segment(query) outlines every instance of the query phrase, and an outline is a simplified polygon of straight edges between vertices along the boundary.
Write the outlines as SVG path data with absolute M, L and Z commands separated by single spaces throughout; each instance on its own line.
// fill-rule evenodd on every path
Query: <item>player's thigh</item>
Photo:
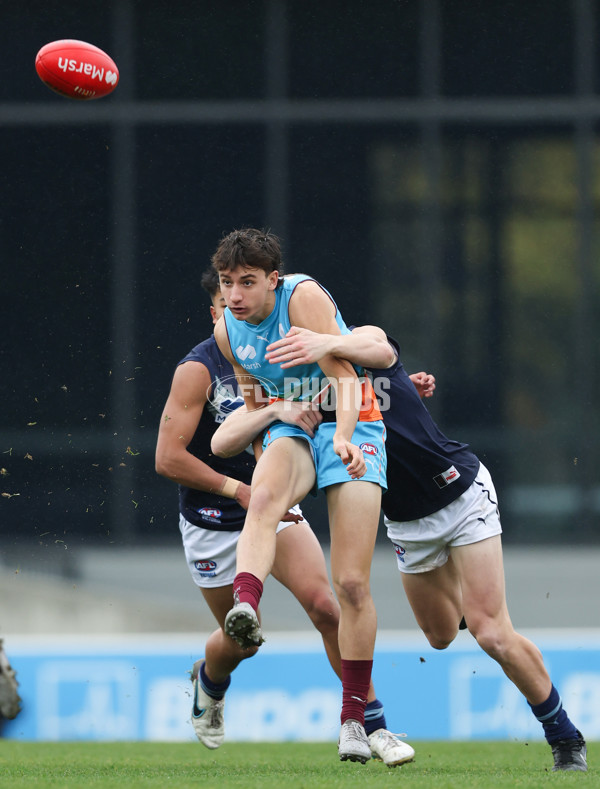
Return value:
M 462 590 L 464 615 L 471 628 L 480 617 L 491 618 L 501 618 L 507 616 L 501 537 L 497 535 L 472 544 L 452 547 L 450 552 L 458 573 Z
M 285 499 L 286 506 L 290 507 L 300 502 L 310 491 L 313 487 L 316 479 L 315 468 L 309 444 L 301 438 L 281 437 L 271 443 L 260 456 L 253 474 L 252 485 L 251 505 L 255 492 L 262 496 L 264 491 L 278 499 Z
M 286 528 L 277 534 L 275 560 L 271 574 L 294 595 L 305 608 L 311 605 L 315 599 L 322 599 L 333 595 L 329 582 L 325 558 L 318 540 L 307 522 L 302 521 Z
M 326 491 L 329 515 L 331 539 L 331 566 L 333 577 L 337 578 L 342 570 L 352 567 L 368 575 L 370 568 L 379 522 L 381 498 L 381 488 L 376 483 L 357 480 L 329 486 Z
M 438 631 L 447 624 L 454 629 L 462 614 L 462 597 L 459 576 L 451 557 L 445 564 L 430 571 L 415 573 L 401 573 L 403 586 L 408 601 L 420 627 L 426 631 Z

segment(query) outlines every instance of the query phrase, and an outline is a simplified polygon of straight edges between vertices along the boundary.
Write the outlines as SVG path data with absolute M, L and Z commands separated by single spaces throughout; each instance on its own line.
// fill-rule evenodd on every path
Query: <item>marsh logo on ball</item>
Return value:
M 113 59 L 105 52 L 99 48 L 86 42 L 72 39 L 64 39 L 48 43 L 40 49 L 36 56 L 35 67 L 40 78 L 49 88 L 63 96 L 79 100 L 97 99 L 110 94 L 119 82 L 119 71 Z
M 79 62 L 74 59 L 69 59 L 58 57 L 57 67 L 66 73 L 67 71 L 71 72 L 82 73 L 89 76 L 92 80 L 97 78 L 100 82 L 104 80 L 110 85 L 116 85 L 117 81 L 117 74 L 108 68 L 105 79 L 105 69 L 101 67 L 100 68 L 93 64 L 81 61 Z

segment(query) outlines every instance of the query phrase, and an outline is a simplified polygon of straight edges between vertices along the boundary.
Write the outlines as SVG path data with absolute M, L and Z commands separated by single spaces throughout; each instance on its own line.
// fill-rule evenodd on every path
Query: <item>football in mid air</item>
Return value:
M 97 99 L 110 94 L 117 86 L 119 79 L 119 71 L 114 61 L 101 49 L 84 41 L 65 39 L 48 43 L 40 49 L 36 56 L 35 65 L 38 76 L 52 90 L 66 97 L 81 100 Z

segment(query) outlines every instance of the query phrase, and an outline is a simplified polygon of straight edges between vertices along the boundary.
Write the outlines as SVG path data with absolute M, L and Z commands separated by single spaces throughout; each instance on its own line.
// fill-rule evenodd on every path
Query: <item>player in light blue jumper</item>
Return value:
M 237 548 L 237 572 L 234 584 L 235 604 L 225 620 L 225 631 L 243 646 L 259 645 L 263 639 L 256 613 L 264 582 L 274 562 L 276 525 L 287 510 L 304 498 L 315 485 L 326 490 L 330 517 L 332 581 L 341 607 L 338 638 L 342 662 L 342 725 L 338 747 L 340 759 L 364 762 L 372 756 L 364 727 L 364 715 L 371 672 L 377 619 L 370 589 L 369 576 L 379 517 L 381 492 L 385 485 L 385 431 L 374 395 L 367 382 L 360 382 L 356 370 L 347 362 L 328 357 L 302 371 L 292 385 L 275 365 L 265 364 L 265 346 L 282 336 L 293 322 L 320 332 L 341 333 L 347 330 L 332 298 L 318 282 L 307 277 L 283 279 L 279 240 L 270 233 L 252 228 L 229 233 L 219 244 L 211 262 L 219 274 L 221 292 L 228 306 L 215 329 L 215 338 L 223 354 L 231 362 L 243 390 L 246 407 L 252 411 L 273 397 L 323 403 L 325 386 L 335 393 L 335 421 L 325 421 L 312 437 L 300 427 L 285 421 L 272 424 L 262 447 L 256 447 L 258 458 L 247 517 Z M 325 416 L 334 414 L 322 405 Z

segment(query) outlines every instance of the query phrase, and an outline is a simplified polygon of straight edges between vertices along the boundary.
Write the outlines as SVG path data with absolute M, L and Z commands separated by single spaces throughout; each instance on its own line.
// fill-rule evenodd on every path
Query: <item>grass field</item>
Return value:
M 261 743 L 230 743 L 215 751 L 208 751 L 198 744 L 135 743 L 41 743 L 0 740 L 0 787 L 14 789 L 21 787 L 49 787 L 65 789 L 133 789 L 139 787 L 176 787 L 182 789 L 225 789 L 232 787 L 271 789 L 297 789 L 304 787 L 330 789 L 402 786 L 468 789 L 472 787 L 532 787 L 575 785 L 600 786 L 600 778 L 593 765 L 600 752 L 600 743 L 592 743 L 588 748 L 588 759 L 591 765 L 589 773 L 551 773 L 552 760 L 549 747 L 542 743 L 482 743 L 415 742 L 416 760 L 402 767 L 391 769 L 374 760 L 364 765 L 339 762 L 335 744 Z

